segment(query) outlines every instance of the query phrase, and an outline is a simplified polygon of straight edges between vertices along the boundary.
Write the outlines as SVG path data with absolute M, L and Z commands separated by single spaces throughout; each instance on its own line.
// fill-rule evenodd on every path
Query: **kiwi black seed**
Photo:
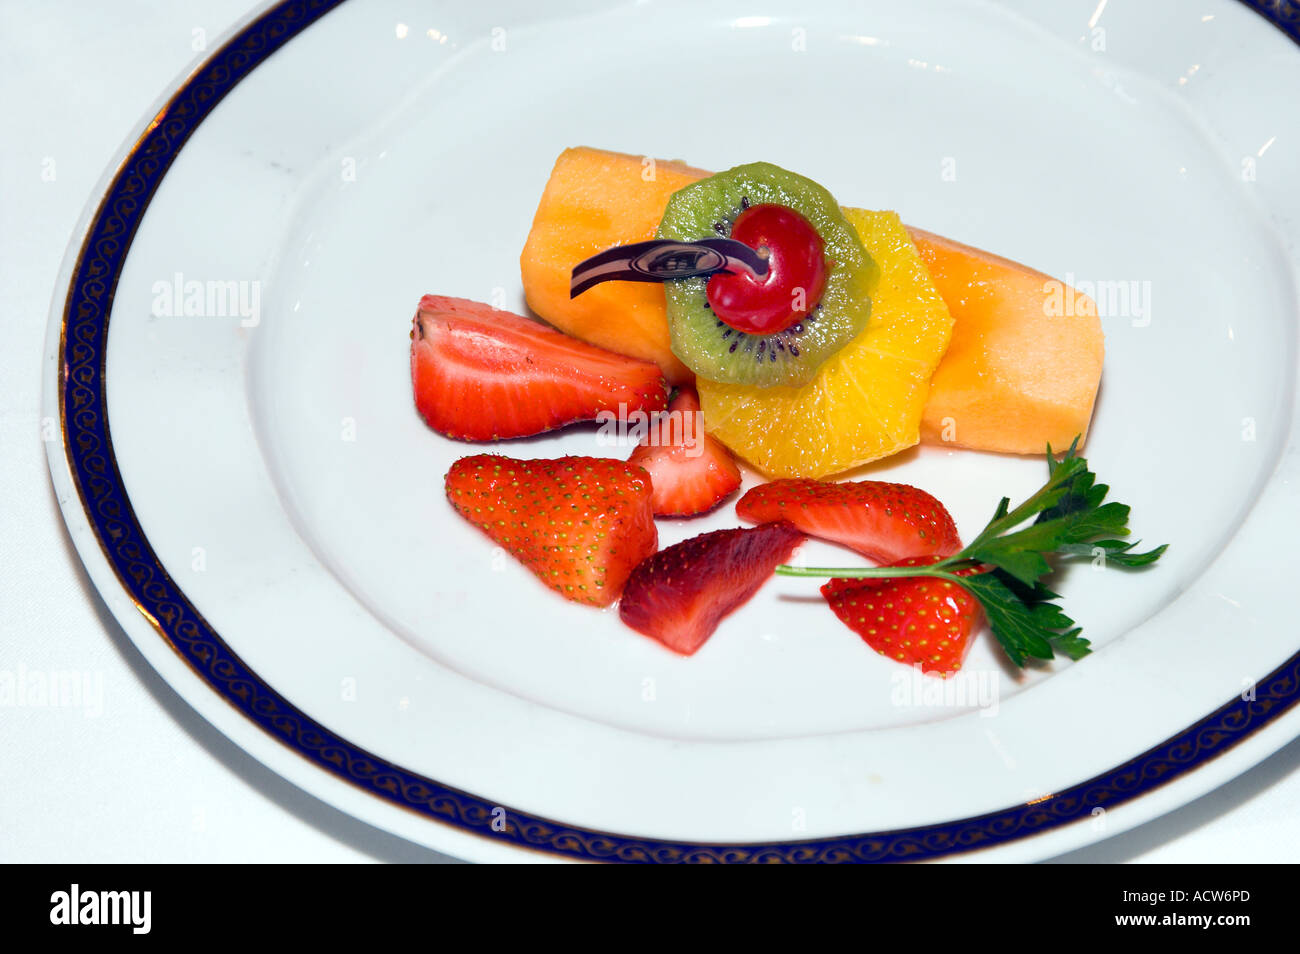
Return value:
M 776 203 L 794 209 L 811 223 L 824 242 L 829 267 L 823 296 L 801 320 L 780 332 L 759 336 L 736 330 L 719 321 L 708 305 L 704 276 L 666 282 L 667 312 L 672 352 L 693 371 L 706 380 L 760 387 L 805 385 L 825 361 L 856 337 L 867 323 L 879 269 L 830 193 L 815 182 L 771 164 L 761 162 L 739 166 L 688 185 L 671 196 L 658 230 L 659 238 L 686 241 L 730 235 L 735 218 L 752 204 Z

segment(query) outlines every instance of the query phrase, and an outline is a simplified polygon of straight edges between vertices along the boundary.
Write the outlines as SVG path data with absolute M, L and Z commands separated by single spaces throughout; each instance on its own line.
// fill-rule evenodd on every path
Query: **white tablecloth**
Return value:
M 451 860 L 364 825 L 301 792 L 249 757 L 196 715 L 145 663 L 98 598 L 70 543 L 49 484 L 40 418 L 41 358 L 51 293 L 71 232 L 101 173 L 154 100 L 200 56 L 192 46 L 198 29 L 211 41 L 254 6 L 246 0 L 0 0 L 0 143 L 0 318 L 4 332 L 0 353 L 0 672 L 75 670 L 103 679 L 103 712 L 24 706 L 0 706 L 0 862 L 205 861 L 444 861 Z M 1300 857 L 1300 741 L 1219 790 L 1155 822 L 1066 857 L 1076 861 L 1293 861 Z

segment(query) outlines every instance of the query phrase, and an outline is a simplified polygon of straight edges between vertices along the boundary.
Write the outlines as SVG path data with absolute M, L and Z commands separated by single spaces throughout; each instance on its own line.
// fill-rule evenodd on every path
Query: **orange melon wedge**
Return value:
M 952 341 L 933 376 L 921 426 L 921 441 L 1011 453 L 1042 454 L 1047 443 L 1064 449 L 1076 435 L 1086 437 L 1101 373 L 1105 345 L 1095 303 L 1042 273 L 1006 259 L 918 229 L 908 229 L 954 322 Z M 678 162 L 580 147 L 564 151 L 552 171 L 520 259 L 527 304 L 543 319 L 567 333 L 613 351 L 656 362 L 673 384 L 690 380 L 690 372 L 670 351 L 662 287 L 651 284 L 611 282 L 596 286 L 574 300 L 568 297 L 572 266 L 607 247 L 653 238 L 670 194 L 709 173 Z M 1071 314 L 1059 314 L 1061 301 L 1072 303 Z
M 559 157 L 546 186 L 520 259 L 523 284 L 528 305 L 535 313 L 560 330 L 608 350 L 657 363 L 671 384 L 690 382 L 692 374 L 670 351 L 663 286 L 656 284 L 611 281 L 593 287 L 574 299 L 569 299 L 571 269 L 586 258 L 612 246 L 653 239 L 670 195 L 709 173 L 677 163 L 586 148 L 570 148 Z
M 949 347 L 933 376 L 921 424 L 921 441 L 1018 454 L 1043 454 L 1046 444 L 1063 451 L 1077 435 L 1082 446 L 1087 434 L 1102 371 L 1105 344 L 1096 305 L 1089 296 L 1068 292 L 1065 284 L 1015 262 L 912 227 L 912 237 L 936 287 L 955 320 Z

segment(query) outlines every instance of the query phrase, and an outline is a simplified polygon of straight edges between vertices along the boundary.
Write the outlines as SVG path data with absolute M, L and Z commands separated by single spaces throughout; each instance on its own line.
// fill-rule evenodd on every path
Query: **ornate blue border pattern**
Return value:
M 131 508 L 112 450 L 105 403 L 105 344 L 117 281 L 136 231 L 153 194 L 184 143 L 224 95 L 260 63 L 343 0 L 293 0 L 270 8 L 211 56 L 165 106 L 125 160 L 91 222 L 73 274 L 63 320 L 60 398 L 66 450 L 85 512 L 121 584 L 162 635 L 210 686 L 266 731 L 326 771 L 380 798 L 463 830 L 516 845 L 578 859 L 649 863 L 684 862 L 864 862 L 931 859 L 1003 843 L 1087 818 L 1098 808 L 1113 808 L 1187 772 L 1222 753 L 1300 701 L 1300 652 L 1259 683 L 1254 699 L 1234 699 L 1187 730 L 1113 770 L 1039 802 L 932 826 L 808 841 L 761 844 L 689 844 L 647 840 L 565 826 L 492 803 L 408 771 L 357 748 L 290 705 L 242 661 L 198 613 L 158 561 Z M 1265 0 L 1244 0 L 1300 44 L 1300 4 Z
M 1238 0 L 1243 4 L 1256 12 L 1274 25 L 1296 43 L 1300 45 L 1300 0 Z

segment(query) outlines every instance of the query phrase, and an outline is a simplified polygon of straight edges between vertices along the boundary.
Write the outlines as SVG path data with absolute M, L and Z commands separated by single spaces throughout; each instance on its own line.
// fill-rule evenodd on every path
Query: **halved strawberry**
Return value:
M 832 579 L 820 588 L 836 615 L 881 654 L 908 665 L 920 665 L 923 671 L 949 674 L 959 669 L 967 651 L 970 634 L 980 614 L 979 604 L 975 597 L 958 584 L 936 577 L 898 577 L 887 579 Z M 894 561 L 890 566 L 923 566 L 936 562 L 940 557 L 924 556 Z M 975 570 L 962 570 L 957 575 L 968 575 Z
M 620 605 L 620 616 L 626 624 L 683 655 L 692 655 L 714 632 L 722 618 L 749 599 L 772 574 L 775 567 L 785 561 L 804 536 L 788 523 L 773 523 L 750 529 L 719 530 L 701 535 L 662 550 L 638 565 L 626 583 Z
M 909 485 L 876 481 L 834 483 L 808 479 L 781 479 L 752 488 L 737 502 L 737 515 L 746 520 L 758 523 L 785 519 L 806 534 L 845 545 L 884 565 L 907 557 L 928 555 L 947 556 L 956 553 L 962 545 L 952 518 L 944 506 L 934 496 Z
M 693 386 L 684 384 L 670 403 L 667 414 L 656 418 L 647 434 L 631 454 L 628 462 L 645 468 L 652 475 L 654 512 L 658 516 L 690 516 L 710 510 L 739 488 L 741 481 L 740 471 L 726 448 L 704 432 L 698 397 Z
M 413 322 L 411 368 L 416 406 L 431 428 L 459 440 L 490 440 L 528 436 L 573 422 L 595 419 L 603 410 L 624 415 L 631 411 L 657 412 L 666 406 L 666 391 L 660 369 L 655 364 L 619 355 L 576 340 L 535 321 L 464 299 L 424 295 Z
M 504 456 L 484 454 L 462 458 L 454 463 L 445 479 L 447 497 L 456 510 L 568 600 L 605 607 L 618 598 L 631 571 L 657 548 L 657 532 L 653 521 L 650 478 L 643 469 L 618 460 L 583 457 L 518 461 Z

